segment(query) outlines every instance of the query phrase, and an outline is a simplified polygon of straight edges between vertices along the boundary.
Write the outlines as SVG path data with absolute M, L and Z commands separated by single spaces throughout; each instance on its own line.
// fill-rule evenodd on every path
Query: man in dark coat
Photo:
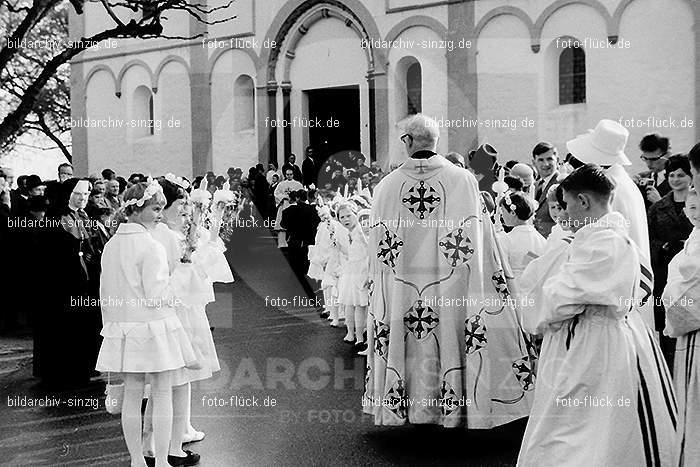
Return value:
M 306 188 L 312 184 L 317 185 L 317 172 L 318 172 L 314 158 L 314 149 L 310 146 L 306 148 L 305 154 L 305 158 L 302 164 L 302 175 L 303 179 L 302 183 Z
M 547 193 L 552 186 L 558 183 L 559 173 L 557 169 L 559 161 L 556 148 L 550 143 L 544 142 L 539 142 L 533 149 L 532 153 L 533 159 L 533 163 L 539 174 L 539 178 L 535 184 L 535 199 L 539 205 L 534 217 L 534 225 L 538 232 L 544 237 L 548 237 L 555 222 L 550 215 L 547 200 Z
M 262 164 L 257 164 L 255 168 L 255 174 L 253 186 L 253 196 L 255 205 L 262 219 L 268 219 L 268 199 L 270 191 L 270 186 L 266 178 L 264 167 Z
M 295 198 L 296 202 L 285 209 L 282 214 L 281 225 L 287 232 L 288 254 L 290 266 L 309 297 L 314 297 L 314 291 L 305 277 L 309 267 L 308 254 L 308 246 L 315 243 L 316 230 L 320 222 L 320 218 L 315 208 L 307 203 L 307 193 L 303 190 L 299 190 L 290 194 L 290 201 Z

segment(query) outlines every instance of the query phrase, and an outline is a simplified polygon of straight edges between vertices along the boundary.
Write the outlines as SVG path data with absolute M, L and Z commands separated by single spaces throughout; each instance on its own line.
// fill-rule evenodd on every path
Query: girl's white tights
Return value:
M 190 416 L 191 388 L 190 383 L 172 387 L 172 405 L 173 409 L 172 424 L 172 429 L 170 439 L 169 455 L 183 457 L 186 455 L 182 448 L 183 440 L 187 430 Z M 143 428 L 144 450 L 145 455 L 154 455 L 154 446 L 153 419 L 154 405 L 150 397 L 147 402 Z
M 186 455 L 182 448 L 183 439 L 187 428 L 187 424 L 189 420 L 189 414 L 191 398 L 190 383 L 173 387 L 173 421 L 170 448 L 169 453 L 174 456 L 183 457 Z
M 347 331 L 345 339 L 349 340 L 354 339 L 358 343 L 364 342 L 364 334 L 366 326 L 366 306 L 345 305 L 345 320 Z
M 152 405 L 152 426 L 154 445 L 154 451 L 157 467 L 165 467 L 169 465 L 167 459 L 171 435 L 173 419 L 173 394 L 169 372 L 152 373 L 151 380 L 151 394 L 149 400 Z M 130 454 L 132 467 L 146 467 L 143 455 L 142 436 L 141 424 L 142 420 L 141 413 L 142 399 L 144 394 L 145 378 L 144 374 L 127 373 L 124 382 L 124 398 L 122 410 L 122 426 L 126 443 Z

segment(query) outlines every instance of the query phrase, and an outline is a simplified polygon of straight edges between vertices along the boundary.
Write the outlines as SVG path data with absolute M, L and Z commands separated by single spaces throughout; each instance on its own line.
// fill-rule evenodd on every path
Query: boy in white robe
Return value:
M 669 265 L 669 275 L 663 298 L 666 309 L 667 324 L 663 334 L 673 337 L 677 337 L 674 364 L 675 386 L 679 409 L 677 446 L 680 453 L 680 466 L 700 466 L 700 341 L 698 337 L 700 326 L 700 199 L 696 191 L 691 191 L 686 201 L 685 214 L 694 225 L 694 229 L 685 243 L 683 250 L 674 257 Z
M 628 235 L 637 245 L 641 254 L 648 261 L 650 257 L 650 247 L 646 209 L 643 196 L 635 183 L 623 167 L 632 164 L 624 152 L 629 136 L 629 131 L 616 121 L 604 119 L 597 124 L 596 128 L 567 142 L 567 149 L 581 162 L 601 165 L 605 170 L 607 175 L 615 184 L 615 195 L 612 202 L 612 210 L 621 214 L 628 220 Z M 648 300 L 639 310 L 646 323 L 653 329 L 655 325 L 653 306 L 653 300 Z M 648 281 L 652 283 L 652 276 L 651 269 L 644 269 L 644 273 L 648 275 Z
M 642 324 L 634 305 L 639 296 L 640 252 L 627 233 L 627 219 L 610 209 L 614 185 L 600 167 L 589 164 L 578 169 L 561 182 L 567 211 L 574 237 L 570 245 L 551 250 L 527 268 L 525 277 L 538 268 L 541 293 L 537 291 L 537 281 L 521 284 L 540 298 L 533 305 L 533 310 L 525 312 L 524 328 L 529 332 L 543 334 L 534 404 L 517 461 L 519 466 L 606 466 L 673 465 L 676 458 L 674 440 L 676 411 L 667 379 L 659 381 L 658 374 L 668 373 L 657 347 L 647 346 L 638 328 Z

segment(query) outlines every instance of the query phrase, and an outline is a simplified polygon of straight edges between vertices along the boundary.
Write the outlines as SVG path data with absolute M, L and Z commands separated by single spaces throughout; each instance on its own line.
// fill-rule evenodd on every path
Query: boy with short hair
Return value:
M 542 282 L 540 298 L 531 310 L 525 310 L 523 326 L 530 333 L 543 335 L 534 402 L 518 458 L 518 466 L 607 465 L 673 465 L 676 460 L 675 445 L 675 404 L 671 399 L 667 369 L 656 347 L 646 344 L 649 335 L 639 331 L 641 318 L 634 306 L 639 299 L 640 257 L 638 248 L 629 238 L 626 218 L 611 209 L 614 184 L 600 166 L 587 164 L 571 173 L 560 185 L 574 238 Z M 551 260 L 546 254 L 533 262 L 534 266 Z M 524 294 L 532 293 L 524 283 Z

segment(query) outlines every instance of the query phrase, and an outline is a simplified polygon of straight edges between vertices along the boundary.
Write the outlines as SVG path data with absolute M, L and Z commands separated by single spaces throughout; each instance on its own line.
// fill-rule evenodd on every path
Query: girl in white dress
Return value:
M 321 285 L 324 292 L 324 299 L 329 305 L 330 318 L 332 327 L 341 327 L 341 320 L 345 319 L 345 312 L 338 299 L 338 285 L 340 274 L 347 261 L 347 255 L 342 251 L 346 251 L 349 246 L 349 234 L 346 228 L 344 227 L 334 218 L 333 213 L 337 214 L 337 208 L 338 204 L 334 203 L 331 207 L 331 218 L 327 224 L 329 240 L 328 256 Z
M 334 291 L 337 284 L 337 278 L 334 270 L 330 269 L 337 267 L 337 261 L 331 261 L 331 257 L 335 255 L 334 248 L 331 243 L 331 233 L 334 231 L 336 222 L 331 214 L 331 211 L 328 205 L 323 205 L 318 210 L 318 215 L 322 219 L 316 231 L 316 237 L 313 245 L 309 246 L 309 271 L 307 274 L 310 278 L 321 281 L 321 289 L 323 292 L 323 315 L 328 315 L 328 319 L 333 327 L 340 327 L 340 322 L 338 316 L 338 305 L 334 301 Z
M 103 339 L 96 366 L 97 371 L 122 374 L 124 379 L 124 394 L 122 410 L 122 426 L 126 443 L 130 454 L 132 467 L 146 467 L 143 455 L 141 432 L 142 428 L 141 405 L 147 375 L 151 385 L 151 400 L 153 404 L 153 426 L 155 449 L 155 466 L 160 467 L 168 466 L 168 455 L 173 420 L 172 383 L 174 372 L 186 367 L 199 368 L 194 349 L 173 306 L 177 302 L 174 292 L 184 285 L 181 277 L 169 274 L 167 256 L 164 247 L 150 235 L 161 220 L 165 200 L 160 185 L 154 181 L 138 183 L 125 192 L 124 214 L 128 217 L 128 223 L 122 223 L 106 245 L 103 252 L 100 297 L 102 301 Z
M 694 227 L 682 250 L 670 261 L 667 285 L 663 294 L 667 324 L 663 334 L 677 338 L 675 350 L 674 367 L 674 383 L 678 403 L 677 448 L 680 454 L 679 466 L 687 467 L 700 465 L 700 342 L 698 338 L 700 332 L 700 199 L 696 191 L 691 190 L 686 200 L 685 213 Z
M 338 220 L 349 232 L 349 244 L 346 250 L 344 245 L 340 245 L 341 253 L 347 254 L 347 264 L 342 268 L 338 284 L 338 301 L 345 311 L 345 318 L 347 333 L 344 339 L 346 342 L 355 343 L 359 350 L 364 350 L 365 340 L 364 335 L 366 324 L 366 311 L 369 301 L 367 282 L 369 263 L 367 238 L 359 223 L 356 206 L 349 202 L 340 205 L 338 209 Z
M 538 257 L 545 251 L 546 240 L 534 227 L 532 220 L 536 210 L 535 201 L 522 191 L 506 192 L 501 200 L 501 212 L 504 223 L 513 228 L 509 233 L 500 232 L 498 236 L 515 278 L 514 280 L 516 285 L 529 262 Z
M 165 247 L 171 274 L 177 269 L 183 276 L 188 278 L 187 287 L 176 291 L 178 303 L 175 309 L 191 341 L 201 368 L 197 370 L 183 369 L 176 371 L 173 376 L 174 421 L 170 455 L 177 457 L 187 456 L 189 452 L 181 450 L 182 443 L 202 440 L 205 434 L 196 430 L 191 425 L 191 383 L 209 378 L 220 369 L 218 358 L 205 309 L 207 303 L 214 301 L 213 281 L 231 282 L 233 278 L 224 254 L 225 248 L 218 236 L 223 210 L 221 206 L 215 206 L 211 233 L 202 227 L 194 235 L 198 236 L 195 251 L 187 251 L 188 242 L 185 235 L 192 212 L 192 203 L 188 201 L 183 180 L 169 174 L 164 179 L 160 180 L 166 199 L 162 222 L 152 232 L 153 237 Z M 149 415 L 152 407 L 149 402 L 144 427 L 146 454 L 151 456 Z M 199 218 L 203 214 L 197 210 L 194 214 L 193 227 L 200 225 Z

